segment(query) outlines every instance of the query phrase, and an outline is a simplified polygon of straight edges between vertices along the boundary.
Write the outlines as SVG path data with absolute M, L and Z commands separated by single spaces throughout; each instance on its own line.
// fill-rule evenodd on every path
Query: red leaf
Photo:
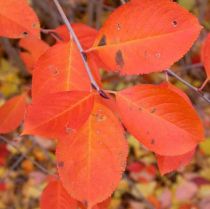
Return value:
M 163 84 L 158 86 L 152 85 L 139 85 L 123 90 L 117 94 L 117 103 L 120 115 L 124 124 L 130 133 L 134 135 L 137 139 L 149 149 L 159 154 L 159 155 L 172 156 L 181 155 L 193 149 L 204 137 L 204 132 L 202 124 L 197 114 L 187 99 L 186 101 L 186 96 L 182 96 L 184 93 L 168 84 Z
M 3 166 L 5 163 L 6 159 L 9 154 L 9 152 L 7 148 L 6 144 L 0 142 L 0 166 Z
M 97 30 L 88 26 L 84 24 L 78 23 L 74 24 L 72 24 L 73 29 L 75 33 L 80 41 L 81 44 L 84 49 L 86 49 L 90 48 L 93 44 L 97 35 Z M 62 25 L 55 29 L 55 32 L 64 40 L 62 41 L 68 42 L 70 39 L 69 31 L 65 25 Z
M 36 38 L 32 37 L 34 38 L 29 38 L 21 39 L 18 45 L 28 51 L 26 52 L 22 52 L 20 53 L 20 57 L 21 57 L 28 70 L 31 72 L 34 65 L 37 61 L 38 59 L 49 47 L 45 42 L 40 39 Z
M 1 28 L 0 32 L 0 36 L 5 36 L 11 38 L 22 38 L 28 36 L 32 36 L 39 37 L 40 35 L 40 28 L 39 21 L 35 13 L 31 7 L 28 4 L 27 0 L 1 0 L 0 3 L 0 9 L 1 7 L 0 14 L 0 28 Z
M 91 86 L 89 78 L 84 66 L 81 56 L 74 42 L 70 41 L 69 43 L 59 44 L 56 45 L 47 50 L 45 54 L 41 56 L 35 67 L 33 72 L 32 89 L 32 95 L 33 101 L 45 95 L 46 94 L 64 91 L 77 90 L 90 90 Z M 97 78 L 99 76 L 94 76 Z
M 24 92 L 24 94 L 17 96 L 14 97 L 8 100 L 4 105 L 0 107 L 0 119 L 1 117 L 0 124 L 0 133 L 8 133 L 14 131 L 20 124 L 23 119 L 25 110 L 26 102 L 26 95 Z
M 187 165 L 192 159 L 195 152 L 194 148 L 193 150 L 189 152 L 182 155 L 176 156 L 164 156 L 156 155 L 157 160 L 159 169 L 161 174 L 163 175 L 167 173 L 171 172 Z
M 110 16 L 101 29 L 92 48 L 88 51 L 92 52 L 98 55 L 103 62 L 109 67 L 107 70 L 118 71 L 123 74 L 141 74 L 162 71 L 170 66 L 179 59 L 189 50 L 193 43 L 197 38 L 201 29 L 197 19 L 186 10 L 174 2 L 166 0 L 146 0 L 142 1 L 136 0 L 131 0 L 131 1 L 115 10 Z
M 94 107 L 89 118 L 79 131 L 72 135 L 62 140 L 59 140 L 56 153 L 58 164 L 58 171 L 62 182 L 67 191 L 76 199 L 85 203 L 90 208 L 100 202 L 108 198 L 117 186 L 120 180 L 122 173 L 125 168 L 127 154 L 128 150 L 127 143 L 124 138 L 124 133 L 121 124 L 112 112 L 105 106 L 95 101 Z
M 25 126 L 23 134 L 28 134 L 39 135 L 45 137 L 57 137 L 65 135 L 75 131 L 86 121 L 91 111 L 93 104 L 93 94 L 85 92 L 79 92 L 73 91 L 71 92 L 61 92 L 53 94 L 45 95 L 47 96 L 41 98 L 28 107 L 27 113 L 25 119 Z
M 206 39 L 203 44 L 201 52 L 201 58 L 205 68 L 208 79 L 210 79 L 210 33 L 209 33 Z
M 44 190 L 42 194 L 40 203 L 41 209 L 77 209 L 77 201 L 72 198 L 66 191 L 59 180 L 53 180 L 55 181 L 51 181 Z

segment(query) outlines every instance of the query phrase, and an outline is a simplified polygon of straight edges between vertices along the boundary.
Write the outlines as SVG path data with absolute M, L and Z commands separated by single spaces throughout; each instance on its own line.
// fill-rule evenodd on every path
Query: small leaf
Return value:
M 142 74 L 163 71 L 177 61 L 189 50 L 193 43 L 197 38 L 201 29 L 197 19 L 186 10 L 174 2 L 166 0 L 146 0 L 142 1 L 138 0 L 132 0 L 120 7 L 113 12 L 100 30 L 93 47 L 87 51 L 89 52 L 97 54 L 102 61 L 108 66 L 107 70 L 118 71 L 123 74 Z
M 4 166 L 6 162 L 7 158 L 8 154 L 9 156 L 9 150 L 8 152 L 7 145 L 4 143 L 0 142 L 0 166 Z
M 70 196 L 64 188 L 59 180 L 54 180 L 50 182 L 44 190 L 41 197 L 40 203 L 41 209 L 77 209 L 77 201 Z
M 159 169 L 161 174 L 163 175 L 167 173 L 171 172 L 187 165 L 192 159 L 195 152 L 194 148 L 193 150 L 189 152 L 182 155 L 176 156 L 164 156 L 156 155 L 157 160 Z
M 25 65 L 30 72 L 32 71 L 34 65 L 37 61 L 40 56 L 49 48 L 48 44 L 43 41 L 40 39 L 32 37 L 33 38 L 29 38 L 21 39 L 18 45 L 26 50 L 25 52 L 20 52 L 20 56 L 22 59 Z
M 8 100 L 4 105 L 0 107 L 0 119 L 1 117 L 0 124 L 0 133 L 8 133 L 14 131 L 20 124 L 23 119 L 25 111 L 26 103 L 26 95 L 24 92 L 24 94 L 17 96 L 14 97 Z
M 163 84 L 158 86 L 152 85 L 139 85 L 129 88 L 117 93 L 117 104 L 122 121 L 130 133 L 134 135 L 139 141 L 149 149 L 160 155 L 171 156 L 181 155 L 195 148 L 200 141 L 204 139 L 204 132 L 202 124 L 195 110 L 186 98 L 186 94 L 183 98 L 184 93 L 172 86 L 167 84 Z
M 25 126 L 23 134 L 29 134 L 38 135 L 51 138 L 57 137 L 70 134 L 75 132 L 87 119 L 91 111 L 93 104 L 93 94 L 84 92 L 71 91 L 73 92 L 61 92 L 53 94 L 45 95 L 47 96 L 41 98 L 28 107 L 25 119 Z
M 34 36 L 38 38 L 40 35 L 40 28 L 39 21 L 35 13 L 31 7 L 28 4 L 27 0 L 0 0 L 0 9 L 1 7 L 0 14 L 0 28 L 1 28 L 0 32 L 0 36 L 3 36 L 11 38 L 23 38 L 27 36 Z
M 90 48 L 93 44 L 97 35 L 97 30 L 88 26 L 84 24 L 78 23 L 74 24 L 72 24 L 73 29 L 75 33 L 80 41 L 81 44 L 84 49 L 86 49 Z M 66 26 L 64 25 L 62 25 L 55 29 L 55 31 L 65 42 L 69 42 L 70 38 L 70 35 L 68 30 Z
M 128 149 L 127 142 L 125 141 L 124 134 L 121 124 L 113 113 L 105 106 L 95 101 L 93 109 L 89 118 L 86 122 L 80 129 L 80 130 L 73 135 L 59 140 L 56 152 L 56 155 L 58 163 L 58 173 L 65 188 L 71 195 L 71 196 L 85 204 L 90 208 L 100 202 L 108 198 L 117 186 L 120 180 L 123 170 L 124 172 Z M 63 163 L 59 167 L 59 162 Z
M 207 75 L 207 77 L 210 81 L 210 35 L 209 33 L 206 39 L 203 44 L 201 51 L 201 59 L 204 65 L 205 70 Z

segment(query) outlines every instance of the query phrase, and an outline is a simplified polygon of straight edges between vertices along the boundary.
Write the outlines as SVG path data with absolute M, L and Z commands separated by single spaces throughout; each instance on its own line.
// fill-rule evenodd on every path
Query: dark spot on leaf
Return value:
M 61 161 L 57 163 L 57 166 L 61 168 L 64 167 L 64 163 L 65 162 Z
M 157 109 L 155 108 L 154 108 L 149 112 L 151 113 L 155 113 Z
M 152 145 L 156 144 L 155 143 L 155 139 L 152 139 L 151 142 Z
M 98 46 L 105 46 L 107 44 L 106 40 L 106 36 L 104 34 L 99 42 Z
M 34 22 L 32 25 L 32 28 L 36 28 L 37 26 L 36 22 L 35 24 Z
M 142 108 L 140 107 L 137 109 L 140 111 L 142 111 Z
M 82 202 L 85 208 L 88 208 L 88 204 L 87 200 L 86 200 L 82 201 Z
M 121 50 L 118 50 L 115 57 L 116 64 L 118 65 L 122 68 L 123 68 L 125 63 L 124 64 L 124 60 L 123 55 Z
M 121 27 L 121 26 L 118 22 L 117 24 L 117 30 L 120 31 Z
M 176 20 L 173 20 L 172 23 L 173 26 L 176 27 L 178 23 L 177 22 Z
M 26 37 L 27 35 L 28 37 L 28 32 L 23 32 L 22 35 Z

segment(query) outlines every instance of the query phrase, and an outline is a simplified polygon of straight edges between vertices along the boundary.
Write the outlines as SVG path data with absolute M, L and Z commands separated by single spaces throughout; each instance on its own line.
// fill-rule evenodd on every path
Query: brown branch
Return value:
M 207 102 L 210 104 L 210 99 L 203 95 L 205 94 L 199 90 L 201 89 L 197 88 L 189 83 L 185 80 L 183 79 L 171 70 L 169 69 L 167 69 L 166 72 L 170 75 L 174 77 L 181 82 L 194 91 L 200 96 Z
M 50 172 L 40 164 L 39 163 L 28 156 L 27 157 L 27 153 L 23 154 L 25 153 L 22 154 L 24 157 L 25 158 L 30 161 L 38 168 L 44 173 L 48 175 L 54 175 L 54 174 Z M 20 149 L 9 140 L 5 137 L 1 136 L 0 135 L 0 140 L 1 140 L 7 144 L 8 144 L 18 151 L 20 153 L 22 153 Z
M 70 36 L 75 43 L 78 48 L 84 65 L 89 78 L 91 83 L 92 87 L 97 90 L 98 93 L 103 97 L 107 99 L 109 98 L 103 90 L 101 89 L 100 88 L 94 78 L 89 66 L 87 62 L 87 58 L 82 47 L 78 38 L 73 29 L 64 12 L 58 1 L 59 0 L 53 0 L 64 22 L 69 32 Z

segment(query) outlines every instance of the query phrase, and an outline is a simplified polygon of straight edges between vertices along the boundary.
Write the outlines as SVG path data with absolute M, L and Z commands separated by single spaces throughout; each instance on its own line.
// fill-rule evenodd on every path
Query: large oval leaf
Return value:
M 92 109 L 93 103 L 93 95 L 92 93 L 72 91 L 73 92 L 61 92 L 47 95 L 41 98 L 28 107 L 25 119 L 25 126 L 23 134 L 30 134 L 39 135 L 45 137 L 60 137 L 64 135 L 69 134 L 75 131 L 86 121 Z
M 0 119 L 1 117 L 0 124 L 0 133 L 7 133 L 12 131 L 16 129 L 20 124 L 23 119 L 25 111 L 26 103 L 26 95 L 24 92 L 24 94 L 17 96 L 14 97 L 8 100 L 4 105 L 0 107 Z
M 151 150 L 161 155 L 171 156 L 183 154 L 193 149 L 204 137 L 204 132 L 202 124 L 196 112 L 192 106 L 181 91 L 173 86 L 167 84 L 163 84 L 158 86 L 152 85 L 139 85 L 122 91 L 117 94 L 117 103 L 120 115 L 124 124 L 130 133 L 134 135 L 141 143 Z
M 100 30 L 93 47 L 88 51 L 97 54 L 105 64 L 109 67 L 107 70 L 116 70 L 123 74 L 141 74 L 159 71 L 161 71 L 167 68 L 182 57 L 190 48 L 198 36 L 201 28 L 196 18 L 178 4 L 168 0 L 146 0 L 142 1 L 138 0 L 131 0 L 131 1 L 115 10 L 108 19 Z
M 64 188 L 59 180 L 54 180 L 50 182 L 44 190 L 41 197 L 40 203 L 41 209 L 77 209 L 77 201 L 70 196 Z
M 28 4 L 27 0 L 0 0 L 0 28 L 1 28 L 0 32 L 0 36 L 3 36 L 11 38 L 22 38 L 29 35 L 30 36 L 34 36 L 39 37 L 40 35 L 40 28 L 39 21 L 35 13 L 32 9 Z
M 127 143 L 124 138 L 124 133 L 121 124 L 112 112 L 105 106 L 100 103 L 95 102 L 93 110 L 88 120 L 78 132 L 70 136 L 59 141 L 56 153 L 58 164 L 59 175 L 64 186 L 71 196 L 80 201 L 87 204 L 89 208 L 109 197 L 119 183 L 122 173 L 125 168 L 127 154 L 128 150 Z

